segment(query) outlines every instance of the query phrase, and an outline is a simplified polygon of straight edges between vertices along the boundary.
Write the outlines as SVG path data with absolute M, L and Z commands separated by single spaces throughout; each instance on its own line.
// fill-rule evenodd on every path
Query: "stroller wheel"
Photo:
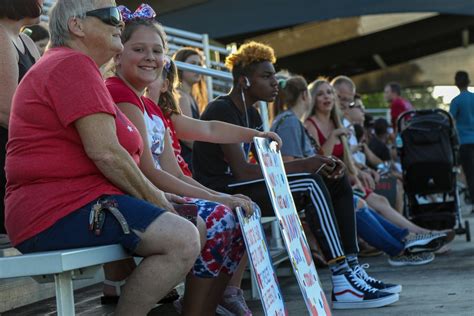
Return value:
M 469 242 L 471 241 L 470 229 L 470 225 L 468 220 L 466 220 L 465 223 L 465 228 L 464 226 L 466 237 L 466 241 Z

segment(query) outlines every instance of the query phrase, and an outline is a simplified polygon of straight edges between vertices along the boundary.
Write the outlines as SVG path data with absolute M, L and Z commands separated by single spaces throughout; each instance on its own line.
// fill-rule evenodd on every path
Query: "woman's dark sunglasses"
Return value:
M 119 26 L 122 22 L 122 18 L 120 13 L 117 7 L 106 7 L 108 8 L 103 8 L 89 11 L 84 14 L 87 16 L 95 17 L 99 19 L 104 23 L 113 26 Z

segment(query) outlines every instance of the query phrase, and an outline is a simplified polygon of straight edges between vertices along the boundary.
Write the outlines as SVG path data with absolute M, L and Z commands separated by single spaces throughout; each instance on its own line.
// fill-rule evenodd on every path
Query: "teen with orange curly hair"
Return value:
M 304 209 L 312 231 L 318 239 L 332 271 L 333 291 L 333 308 L 367 308 L 385 306 L 398 300 L 401 286 L 386 284 L 369 277 L 363 278 L 353 270 L 363 269 L 358 265 L 357 256 L 358 248 L 356 239 L 355 216 L 352 199 L 352 189 L 344 173 L 344 165 L 339 159 L 317 155 L 309 158 L 295 160 L 285 163 L 289 184 L 298 210 Z M 258 101 L 273 102 L 278 93 L 278 85 L 273 64 L 276 60 L 272 47 L 259 43 L 251 42 L 243 45 L 226 59 L 226 65 L 233 73 L 233 87 L 229 94 L 218 98 L 211 102 L 201 116 L 202 120 L 218 120 L 233 124 L 262 130 L 262 122 L 258 112 L 254 106 Z M 203 184 L 215 190 L 244 194 L 260 205 L 263 215 L 274 216 L 264 180 L 259 166 L 247 162 L 250 144 L 214 144 L 195 141 L 193 157 L 195 178 Z M 233 305 L 221 302 L 224 307 L 246 308 L 240 289 L 231 289 L 233 297 L 231 301 L 239 303 Z M 244 310 L 231 310 L 235 315 L 252 315 L 248 308 Z M 323 177 L 316 174 L 319 170 Z M 340 226 L 342 235 L 338 232 Z

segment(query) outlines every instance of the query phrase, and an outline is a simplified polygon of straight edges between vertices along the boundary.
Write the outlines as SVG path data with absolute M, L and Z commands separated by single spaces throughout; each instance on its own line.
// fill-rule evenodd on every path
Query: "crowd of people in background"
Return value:
M 433 262 L 436 252 L 445 252 L 455 232 L 431 230 L 419 226 L 404 216 L 403 179 L 394 143 L 398 116 L 414 108 L 402 95 L 400 84 L 393 82 L 385 85 L 384 96 L 389 105 L 391 121 L 368 116 L 355 84 L 349 77 L 319 78 L 309 83 L 300 75 L 275 70 L 276 57 L 272 48 L 257 42 L 246 43 L 225 59 L 233 78 L 231 91 L 209 102 L 204 77 L 194 72 L 178 70 L 174 61 L 204 66 L 204 55 L 196 48 L 181 48 L 169 58 L 166 35 L 152 8 L 144 3 L 134 12 L 109 0 L 58 0 L 52 9 L 48 26 L 38 24 L 43 0 L 5 1 L 0 2 L 0 84 L 0 152 L 2 167 L 0 190 L 0 233 L 8 235 L 12 245 L 23 253 L 120 243 L 129 253 L 144 258 L 137 266 L 133 258 L 104 265 L 105 276 L 102 303 L 117 303 L 116 315 L 146 315 L 158 301 L 172 301 L 181 315 L 253 315 L 244 298 L 241 283 L 248 260 L 235 208 L 240 207 L 249 215 L 256 211 L 267 217 L 274 214 L 252 141 L 254 137 L 265 137 L 278 143 L 297 210 L 303 211 L 313 257 L 320 266 L 329 266 L 332 283 L 332 305 L 334 309 L 376 308 L 398 302 L 402 286 L 375 279 L 366 272 L 368 266 L 359 262 L 363 254 L 385 252 L 391 266 L 419 265 Z M 459 71 L 454 81 L 462 93 L 453 100 L 450 111 L 456 121 L 461 143 L 460 155 L 470 195 L 474 199 L 474 94 L 467 90 L 470 82 L 467 72 Z M 271 131 L 265 132 L 256 104 L 261 101 L 269 103 L 273 109 Z M 186 282 L 184 296 L 179 297 L 173 289 L 182 279 Z

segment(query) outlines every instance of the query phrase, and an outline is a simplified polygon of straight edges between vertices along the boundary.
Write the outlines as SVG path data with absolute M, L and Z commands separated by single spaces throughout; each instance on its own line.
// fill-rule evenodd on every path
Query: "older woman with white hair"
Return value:
M 177 215 L 164 193 L 151 184 L 137 166 L 143 146 L 139 132 L 115 105 L 103 82 L 99 68 L 123 49 L 120 36 L 123 23 L 113 0 L 58 0 L 50 15 L 51 47 L 23 79 L 14 98 L 10 121 L 10 136 L 7 148 L 6 169 L 7 178 L 6 209 L 6 222 L 7 230 L 14 246 L 24 253 L 120 243 L 125 249 L 144 258 L 128 279 L 116 310 L 116 315 L 146 315 L 158 300 L 186 276 L 200 252 L 199 232 L 191 222 Z

